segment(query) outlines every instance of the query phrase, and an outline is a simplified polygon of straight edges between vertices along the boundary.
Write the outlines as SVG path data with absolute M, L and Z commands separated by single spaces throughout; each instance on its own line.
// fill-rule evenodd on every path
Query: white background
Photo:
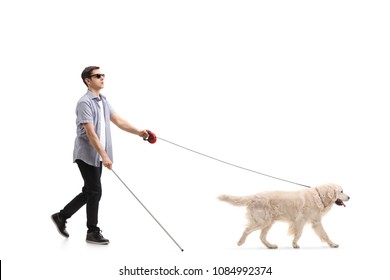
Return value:
M 165 268 L 201 268 L 210 272 L 204 277 L 167 277 L 167 279 L 261 279 L 254 276 L 211 276 L 213 266 L 272 266 L 273 274 L 267 279 L 314 279 L 367 277 L 384 280 L 389 274 L 384 258 L 389 250 L 388 236 L 389 140 L 388 123 L 390 115 L 388 108 L 390 50 L 389 29 L 389 4 L 385 1 L 108 1 L 38 1 L 2 1 L 0 5 L 1 148 L 0 255 L 3 279 L 125 279 L 130 276 L 119 276 L 119 269 L 124 267 Z M 50 219 L 51 214 L 58 211 L 80 191 L 82 182 L 77 166 L 71 162 L 75 133 L 75 104 L 86 89 L 80 78 L 81 71 L 88 65 L 99 65 L 106 76 L 105 94 L 117 112 L 138 127 L 151 129 L 160 137 L 229 162 L 282 178 L 313 186 L 330 182 L 340 184 L 351 198 L 346 207 L 334 207 L 323 221 L 330 238 L 341 246 L 332 250 L 314 235 L 310 227 L 306 227 L 300 242 L 301 249 L 293 250 L 286 224 L 278 224 L 270 231 L 269 240 L 280 245 L 278 250 L 266 250 L 258 239 L 258 233 L 253 233 L 242 247 L 235 246 L 245 226 L 245 210 L 218 201 L 216 197 L 222 193 L 244 195 L 272 189 L 291 190 L 303 187 L 278 181 L 216 162 L 174 146 L 161 140 L 153 145 L 113 127 L 114 169 L 184 250 L 183 253 L 109 170 L 104 170 L 100 220 L 103 235 L 111 240 L 110 246 L 92 246 L 85 243 L 85 208 L 81 209 L 67 224 L 71 237 L 66 241 L 58 234 Z M 162 279 L 156 276 L 144 279 Z

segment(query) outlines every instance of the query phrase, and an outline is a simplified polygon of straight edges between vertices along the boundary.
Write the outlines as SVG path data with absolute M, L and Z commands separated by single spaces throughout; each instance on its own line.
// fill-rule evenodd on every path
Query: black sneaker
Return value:
M 66 221 L 60 218 L 59 213 L 56 213 L 51 216 L 51 218 L 52 220 L 56 226 L 59 233 L 63 236 L 67 238 L 70 236 L 66 230 Z
M 87 233 L 86 240 L 87 243 L 98 244 L 102 245 L 106 245 L 109 244 L 109 240 L 103 237 L 100 230 L 99 231 L 95 231 L 93 232 Z

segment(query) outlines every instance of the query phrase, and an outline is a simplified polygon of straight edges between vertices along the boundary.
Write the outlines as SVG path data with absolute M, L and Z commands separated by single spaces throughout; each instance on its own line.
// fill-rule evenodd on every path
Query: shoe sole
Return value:
M 57 225 L 57 224 L 52 216 L 51 215 L 51 219 L 55 225 L 57 230 L 60 235 L 66 238 L 69 238 L 69 236 L 64 235 L 59 229 Z
M 99 245 L 108 245 L 109 243 L 109 241 L 105 242 L 99 242 L 86 240 L 87 243 Z

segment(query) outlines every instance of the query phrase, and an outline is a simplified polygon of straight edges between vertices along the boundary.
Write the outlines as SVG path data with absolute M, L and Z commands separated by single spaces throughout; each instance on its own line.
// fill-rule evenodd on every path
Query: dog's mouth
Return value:
M 339 206 L 343 206 L 346 207 L 346 206 L 342 200 L 341 199 L 337 199 L 335 202 L 335 204 Z

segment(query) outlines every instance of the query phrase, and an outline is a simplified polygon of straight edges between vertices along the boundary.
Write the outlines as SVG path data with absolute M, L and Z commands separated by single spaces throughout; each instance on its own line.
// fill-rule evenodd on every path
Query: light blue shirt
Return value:
M 104 110 L 105 130 L 105 135 L 106 141 L 105 150 L 112 162 L 113 160 L 112 143 L 110 127 L 110 116 L 115 112 L 107 101 L 106 97 L 100 94 L 101 102 L 99 102 L 99 98 L 95 96 L 92 92 L 89 91 L 79 99 L 76 108 L 76 118 L 77 134 L 74 145 L 73 160 L 74 162 L 79 159 L 90 165 L 98 167 L 100 164 L 100 156 L 94 147 L 93 147 L 88 138 L 83 124 L 88 123 L 93 123 L 94 129 L 100 140 L 101 132 L 100 116 L 101 112 L 99 105 L 103 105 Z

